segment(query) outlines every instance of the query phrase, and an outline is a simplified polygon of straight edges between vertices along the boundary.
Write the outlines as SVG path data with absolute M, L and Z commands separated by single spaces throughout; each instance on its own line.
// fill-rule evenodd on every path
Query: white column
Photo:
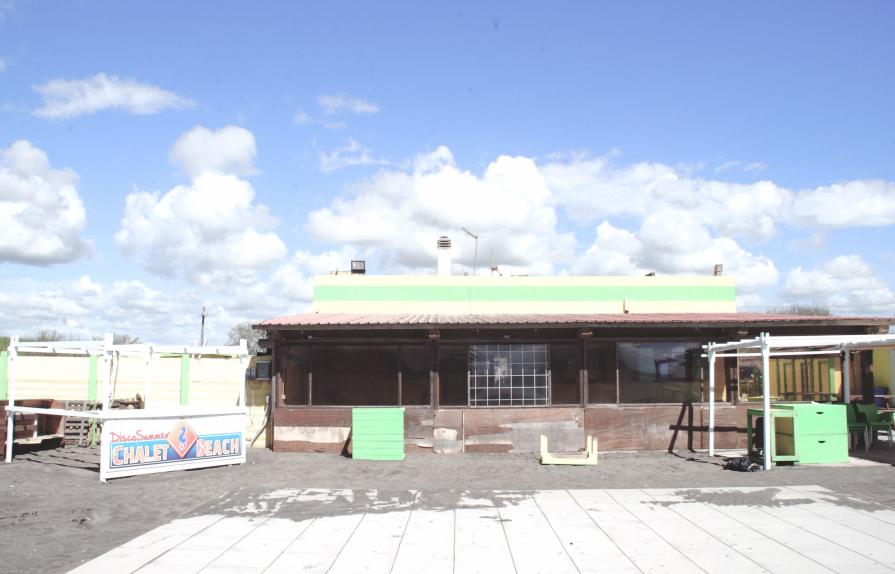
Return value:
M 760 333 L 760 339 L 762 362 L 763 414 L 763 437 L 764 469 L 769 470 L 772 466 L 771 455 L 772 425 L 770 399 L 769 350 L 768 333 Z
M 144 368 L 144 385 L 143 406 L 144 410 L 148 408 L 148 403 L 151 385 L 151 378 L 152 356 L 153 354 L 151 346 L 147 346 L 144 358 L 145 363 Z
M 113 335 L 110 333 L 106 333 L 104 339 L 103 366 L 103 387 L 102 410 L 105 411 L 109 410 L 111 406 L 111 374 L 112 358 L 114 351 L 112 350 L 113 340 Z
M 8 349 L 7 388 L 7 397 L 9 406 L 14 405 L 15 385 L 15 368 L 17 353 L 18 336 L 11 336 L 10 343 Z M 14 414 L 12 410 L 7 409 L 7 429 L 5 461 L 8 463 L 12 463 L 14 444 Z
M 708 444 L 709 456 L 714 456 L 715 430 L 715 353 L 713 349 L 714 343 L 709 343 L 707 352 L 709 373 L 708 374 L 709 413 L 708 430 Z
M 246 339 L 240 339 L 239 343 L 240 347 L 240 353 L 239 357 L 240 365 L 240 370 L 243 375 L 239 389 L 239 406 L 245 407 L 245 381 L 246 383 L 245 372 L 248 358 L 247 341 Z
M 850 353 L 850 349 L 846 346 L 842 344 L 843 358 L 841 366 L 842 374 L 843 396 L 843 401 L 846 406 L 850 403 L 850 387 L 851 371 L 850 366 L 851 362 Z

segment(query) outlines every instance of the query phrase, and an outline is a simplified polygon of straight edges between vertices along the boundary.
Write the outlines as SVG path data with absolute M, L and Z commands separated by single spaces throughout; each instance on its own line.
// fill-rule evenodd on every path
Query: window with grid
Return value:
M 549 405 L 549 344 L 485 344 L 470 346 L 468 363 L 469 393 L 469 406 L 502 406 Z

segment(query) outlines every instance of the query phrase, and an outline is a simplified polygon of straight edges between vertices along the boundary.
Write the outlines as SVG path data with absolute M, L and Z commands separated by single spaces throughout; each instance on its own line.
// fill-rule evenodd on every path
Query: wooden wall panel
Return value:
M 427 407 L 405 407 L 405 453 L 427 452 L 431 453 L 433 449 L 434 415 L 434 411 Z
M 298 408 L 280 407 L 275 410 L 274 422 L 276 426 L 351 426 L 351 407 L 328 407 L 324 408 L 304 407 Z
M 538 452 L 540 434 L 547 434 L 553 451 L 573 451 L 583 448 L 585 434 L 597 436 L 600 451 L 679 450 L 707 448 L 708 405 L 694 404 L 691 413 L 678 405 L 592 405 L 584 409 L 576 407 L 444 409 L 434 411 L 426 407 L 405 407 L 405 448 L 407 453 L 420 452 L 452 453 L 461 452 Z M 274 436 L 273 450 L 309 452 L 341 452 L 351 425 L 351 408 L 280 408 L 275 411 L 274 421 L 279 433 Z M 716 411 L 716 449 L 741 449 L 746 447 L 745 424 L 746 406 L 718 405 Z
M 573 451 L 584 447 L 584 441 L 582 409 L 578 407 L 550 407 L 546 408 L 488 408 L 466 409 L 464 416 L 464 440 L 466 452 L 538 452 L 540 448 L 540 434 L 546 434 L 550 440 L 551 448 L 557 451 Z
M 599 450 L 606 451 L 667 450 L 685 450 L 690 446 L 695 449 L 705 449 L 708 445 L 707 429 L 708 419 L 708 407 L 695 403 L 691 412 L 678 405 L 591 405 L 585 410 L 584 427 L 586 432 L 598 438 Z M 716 409 L 716 449 L 746 448 L 745 421 L 746 406 L 719 405 Z

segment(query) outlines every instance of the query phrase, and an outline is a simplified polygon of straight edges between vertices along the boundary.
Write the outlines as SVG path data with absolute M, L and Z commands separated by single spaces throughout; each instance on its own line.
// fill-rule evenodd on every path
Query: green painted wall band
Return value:
M 89 358 L 88 391 L 88 401 L 93 402 L 97 402 L 97 377 L 99 356 L 95 355 L 91 355 Z
M 316 301 L 424 301 L 457 302 L 479 301 L 488 302 L 511 301 L 561 302 L 594 301 L 619 301 L 624 299 L 635 301 L 735 301 L 735 287 L 729 286 L 514 286 L 315 286 L 314 297 Z
M 189 365 L 190 358 L 188 354 L 181 354 L 181 370 L 180 393 L 180 405 L 188 405 L 189 401 Z
M 8 352 L 3 350 L 0 354 L 0 400 L 8 400 Z

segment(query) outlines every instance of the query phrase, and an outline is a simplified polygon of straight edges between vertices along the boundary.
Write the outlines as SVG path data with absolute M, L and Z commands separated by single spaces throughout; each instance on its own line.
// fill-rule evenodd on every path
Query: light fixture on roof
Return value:
M 351 274 L 365 274 L 366 269 L 365 266 L 365 260 L 351 260 Z
M 715 264 L 714 266 L 713 275 L 716 276 L 721 276 L 722 274 L 723 268 L 723 264 Z

